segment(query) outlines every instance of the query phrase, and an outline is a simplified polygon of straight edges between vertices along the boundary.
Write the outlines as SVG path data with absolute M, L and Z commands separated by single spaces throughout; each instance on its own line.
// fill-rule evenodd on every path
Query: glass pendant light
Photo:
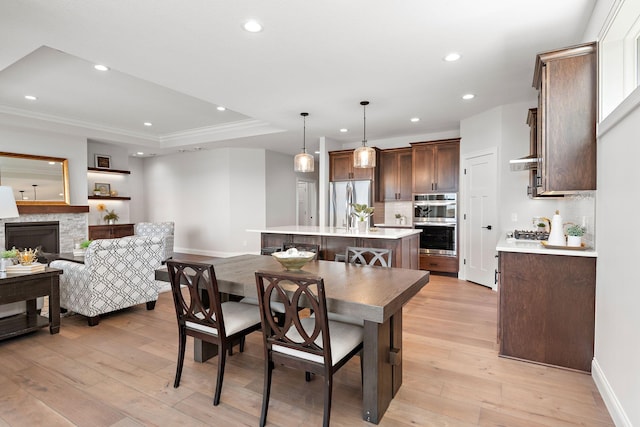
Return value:
M 303 146 L 302 153 L 296 155 L 294 159 L 294 172 L 314 172 L 314 157 L 310 154 L 306 153 L 306 117 L 310 114 L 305 112 L 304 112 L 299 114 L 303 117 L 304 128 L 303 126 Z
M 361 101 L 360 103 L 363 107 L 363 124 L 364 134 L 362 142 L 362 146 L 357 148 L 354 152 L 354 168 L 372 168 L 376 166 L 376 152 L 373 148 L 366 145 L 367 141 L 366 136 L 366 106 L 370 103 L 367 101 Z

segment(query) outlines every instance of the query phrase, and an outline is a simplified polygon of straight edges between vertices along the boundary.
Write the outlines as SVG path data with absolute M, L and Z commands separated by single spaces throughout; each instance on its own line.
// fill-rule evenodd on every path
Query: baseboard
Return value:
M 606 378 L 595 357 L 593 358 L 592 365 L 592 377 L 614 422 L 617 427 L 633 427 L 623 408 Z

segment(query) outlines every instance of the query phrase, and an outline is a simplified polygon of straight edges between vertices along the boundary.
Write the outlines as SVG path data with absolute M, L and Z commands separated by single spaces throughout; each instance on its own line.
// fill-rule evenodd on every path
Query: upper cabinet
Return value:
M 537 116 L 537 153 L 540 159 L 538 169 L 537 193 L 545 195 L 569 193 L 596 189 L 596 116 L 597 94 L 597 47 L 595 43 L 589 43 L 537 55 L 534 76 L 533 85 L 539 92 Z
M 353 163 L 354 150 L 342 150 L 338 151 L 329 152 L 330 169 L 329 174 L 329 181 L 360 180 L 375 180 L 375 176 L 376 168 L 354 168 Z M 380 158 L 379 153 L 376 148 L 378 157 L 376 163 L 378 166 Z
M 380 154 L 379 175 L 380 176 L 379 197 L 380 201 L 412 201 L 412 148 L 403 148 L 398 149 L 383 150 Z
M 458 191 L 459 171 L 459 148 L 460 138 L 416 143 L 411 143 L 412 150 L 413 170 L 413 193 L 421 194 L 432 193 L 450 193 Z

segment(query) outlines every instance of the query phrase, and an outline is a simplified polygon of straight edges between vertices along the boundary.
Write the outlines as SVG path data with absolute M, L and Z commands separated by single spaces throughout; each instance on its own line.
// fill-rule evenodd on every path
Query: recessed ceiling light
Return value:
M 37 97 L 32 95 L 25 95 L 24 98 L 28 100 L 32 100 L 31 101 L 37 100 Z
M 144 126 L 151 127 L 153 124 L 150 122 L 144 122 Z
M 466 94 L 462 96 L 462 99 L 467 100 L 473 99 L 475 96 L 474 94 L 468 93 L 470 94 Z
M 54 165 L 57 163 L 55 162 L 51 161 L 47 163 L 50 165 Z
M 227 109 L 223 106 L 218 106 L 217 109 L 219 111 L 224 111 Z
M 144 152 L 138 152 L 135 154 L 140 155 L 144 155 Z
M 108 71 L 109 69 L 110 68 L 106 66 L 101 64 L 96 64 L 95 66 L 94 64 L 94 69 L 95 69 L 99 71 Z
M 420 120 L 420 118 L 416 117 L 414 117 L 409 120 L 412 122 L 419 122 Z
M 313 153 L 317 154 L 320 154 L 320 151 L 316 151 Z
M 453 52 L 451 53 L 450 53 L 444 57 L 444 60 L 448 62 L 451 62 L 459 60 L 461 57 L 461 55 L 457 53 Z
M 263 28 L 261 24 L 255 20 L 252 19 L 247 21 L 243 24 L 243 28 L 247 31 L 249 32 L 256 33 L 262 31 Z
M 348 129 L 346 128 L 342 128 L 339 130 L 341 133 L 345 133 L 348 132 Z

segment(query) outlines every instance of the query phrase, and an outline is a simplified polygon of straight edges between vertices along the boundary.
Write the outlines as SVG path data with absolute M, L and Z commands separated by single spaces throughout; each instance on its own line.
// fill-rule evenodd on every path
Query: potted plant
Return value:
M 119 219 L 119 215 L 115 213 L 114 209 L 110 211 L 106 209 L 106 213 L 103 218 L 106 223 L 109 224 L 115 224 L 115 222 Z
M 353 207 L 352 217 L 353 216 L 357 219 L 357 223 L 358 231 L 362 232 L 366 231 L 368 223 L 368 219 L 372 216 L 374 211 L 374 207 L 369 207 L 365 204 L 360 204 L 354 203 L 350 205 Z
M 14 247 L 10 250 L 8 250 L 0 252 L 0 272 L 4 272 L 6 271 L 6 267 L 14 264 L 13 259 L 15 259 L 18 255 L 18 250 Z
M 584 227 L 575 224 L 571 225 L 567 228 L 567 234 L 568 236 L 567 241 L 567 245 L 573 247 L 580 247 L 582 244 L 582 237 L 585 231 Z
M 101 188 L 95 187 L 93 191 L 93 192 L 95 196 L 100 196 L 101 194 L 101 190 L 99 189 Z
M 401 214 L 400 213 L 396 213 L 395 216 L 397 226 L 402 224 L 402 218 L 403 218 Z

